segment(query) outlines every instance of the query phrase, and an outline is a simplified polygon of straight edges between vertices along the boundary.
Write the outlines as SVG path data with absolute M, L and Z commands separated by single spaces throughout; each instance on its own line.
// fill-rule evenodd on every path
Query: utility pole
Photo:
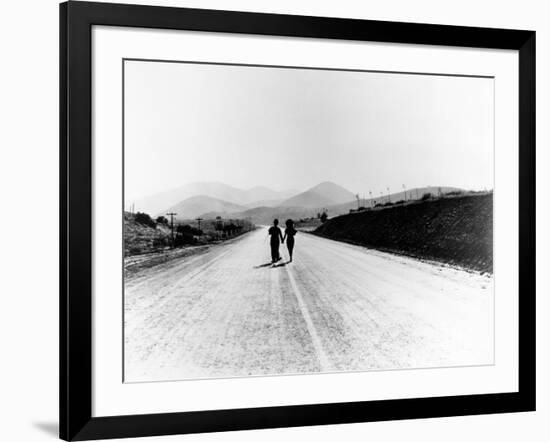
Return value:
M 198 229 L 200 232 L 201 228 L 201 222 L 203 219 L 199 217 L 200 218 L 196 218 L 196 220 L 198 223 Z M 200 234 L 199 235 L 200 237 Z
M 405 184 L 402 184 L 402 186 L 404 190 L 405 198 L 404 198 L 406 202 L 407 200 L 407 193 Z
M 390 188 L 388 187 L 387 186 L 388 198 L 388 202 L 391 202 L 390 192 Z
M 172 248 L 174 248 L 174 222 L 173 224 L 174 216 L 178 214 L 176 213 L 171 212 L 166 214 L 168 216 L 170 216 L 171 222 L 171 234 Z
M 370 202 L 371 207 L 374 207 L 374 203 L 372 199 L 372 191 L 369 190 L 369 194 Z
M 360 199 L 359 194 L 356 194 L 357 205 L 357 209 L 359 210 L 360 204 Z

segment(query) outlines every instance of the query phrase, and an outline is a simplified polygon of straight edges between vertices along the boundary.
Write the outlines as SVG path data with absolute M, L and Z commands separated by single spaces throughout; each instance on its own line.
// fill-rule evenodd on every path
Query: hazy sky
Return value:
M 197 181 L 217 181 L 243 188 L 263 185 L 276 189 L 294 188 L 304 190 L 322 181 L 333 181 L 356 193 L 379 192 L 387 187 L 398 192 L 404 183 L 408 188 L 430 185 L 452 186 L 474 189 L 493 188 L 493 79 L 397 74 L 152 62 L 125 61 L 125 187 L 127 198 L 137 198 Z

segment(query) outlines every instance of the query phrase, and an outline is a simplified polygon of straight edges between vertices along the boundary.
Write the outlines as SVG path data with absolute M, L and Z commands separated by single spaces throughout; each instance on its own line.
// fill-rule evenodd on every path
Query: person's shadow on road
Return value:
M 269 267 L 273 264 L 270 262 L 256 266 L 252 267 L 255 269 L 257 269 Z
M 272 268 L 283 267 L 287 265 L 290 261 L 286 262 L 281 262 L 277 264 L 274 264 L 270 262 L 256 266 L 252 267 L 255 269 L 268 268 Z

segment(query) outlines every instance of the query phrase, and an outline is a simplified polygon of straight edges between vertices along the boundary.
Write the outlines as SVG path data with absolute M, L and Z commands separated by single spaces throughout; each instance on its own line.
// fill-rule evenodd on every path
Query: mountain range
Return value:
M 187 220 L 199 217 L 210 219 L 217 217 L 249 219 L 253 222 L 260 224 L 270 223 L 274 218 L 303 218 L 315 216 L 321 211 L 327 210 L 330 217 L 346 213 L 360 206 L 370 207 L 378 203 L 421 198 L 425 193 L 437 194 L 461 189 L 449 187 L 424 187 L 391 194 L 380 195 L 371 199 L 362 199 L 358 201 L 352 192 L 332 182 L 323 182 L 301 193 L 292 190 L 276 191 L 263 186 L 257 186 L 247 190 L 240 189 L 220 183 L 194 183 L 166 192 L 135 201 L 136 210 L 148 213 L 153 216 L 164 215 L 171 212 L 178 214 L 174 217 L 179 220 Z
M 208 197 L 239 205 L 250 207 L 259 206 L 254 202 L 263 202 L 272 201 L 275 205 L 299 193 L 295 190 L 288 190 L 276 191 L 263 186 L 258 186 L 248 189 L 241 189 L 218 182 L 195 182 L 167 191 L 155 194 L 133 201 L 137 211 L 145 212 L 155 216 L 164 214 L 166 210 L 191 197 L 201 196 Z

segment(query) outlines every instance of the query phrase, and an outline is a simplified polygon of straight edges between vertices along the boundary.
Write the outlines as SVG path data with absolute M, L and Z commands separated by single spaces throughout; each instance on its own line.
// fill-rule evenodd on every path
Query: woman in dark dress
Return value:
M 295 228 L 294 229 L 294 224 L 292 220 L 288 219 L 285 224 L 286 224 L 285 234 L 282 241 L 284 244 L 285 238 L 287 242 L 287 247 L 289 254 L 290 258 L 289 262 L 292 262 L 293 254 L 293 250 L 295 242 L 294 236 L 295 236 L 297 232 Z
M 279 240 L 283 240 L 281 229 L 278 226 L 278 219 L 274 219 L 273 226 L 269 228 L 268 233 L 271 237 L 270 242 L 272 262 L 273 264 L 281 259 L 279 252 L 279 247 L 280 243 Z

